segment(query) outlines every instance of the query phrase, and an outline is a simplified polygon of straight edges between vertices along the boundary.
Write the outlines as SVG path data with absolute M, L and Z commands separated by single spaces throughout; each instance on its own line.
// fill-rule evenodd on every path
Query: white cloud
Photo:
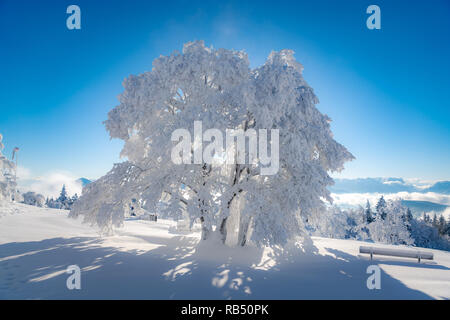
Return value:
M 402 185 L 405 184 L 401 181 L 395 180 L 391 181 L 384 181 L 383 184 L 391 185 L 392 184 L 398 184 Z
M 437 180 L 427 180 L 416 178 L 405 178 L 404 180 L 406 184 L 412 185 L 413 186 L 419 189 L 423 189 L 431 187 L 433 184 L 437 182 Z
M 405 192 L 400 192 L 396 194 L 399 198 L 406 200 L 427 201 L 445 205 L 450 205 L 450 195 L 448 195 L 437 193 L 432 192 L 422 193 L 415 192 L 411 193 Z
M 38 177 L 33 177 L 29 169 L 18 167 L 18 187 L 21 192 L 33 191 L 43 195 L 46 197 L 58 197 L 63 185 L 65 185 L 69 195 L 77 194 L 80 195 L 82 190 L 82 183 L 76 180 L 79 178 L 70 173 L 65 171 L 52 171 Z
M 20 179 L 30 179 L 31 177 L 31 171 L 27 168 L 20 166 L 18 166 L 17 169 L 17 178 Z

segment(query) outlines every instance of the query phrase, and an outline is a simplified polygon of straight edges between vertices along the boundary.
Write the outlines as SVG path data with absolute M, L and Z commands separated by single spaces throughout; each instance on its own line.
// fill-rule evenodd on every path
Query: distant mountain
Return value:
M 428 188 L 423 190 L 423 192 L 433 192 L 437 193 L 446 194 L 450 195 L 450 181 L 442 181 L 435 183 L 435 184 Z
M 378 193 L 385 194 L 401 192 L 417 192 L 421 193 L 432 192 L 450 195 L 450 181 L 440 181 L 425 189 L 417 187 L 405 181 L 401 178 L 359 178 L 355 179 L 334 179 L 335 185 L 329 187 L 329 189 L 332 193 L 336 193 L 340 194 L 345 193 Z
M 404 192 L 419 192 L 418 188 L 412 185 L 407 183 L 401 178 L 359 178 L 357 179 L 335 179 L 335 185 L 329 187 L 329 190 L 333 193 L 391 193 Z
M 92 181 L 86 178 L 80 178 L 75 181 L 80 182 L 81 182 L 82 186 L 84 187 L 86 185 L 91 183 Z
M 431 202 L 427 201 L 402 200 L 402 204 L 406 206 L 410 209 L 414 216 L 419 216 L 423 215 L 424 212 L 429 212 L 433 211 L 438 214 L 442 212 L 448 208 L 448 206 Z

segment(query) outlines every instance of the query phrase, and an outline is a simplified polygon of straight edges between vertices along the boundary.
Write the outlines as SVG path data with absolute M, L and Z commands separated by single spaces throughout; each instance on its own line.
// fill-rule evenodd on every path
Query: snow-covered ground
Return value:
M 450 299 L 450 252 L 422 249 L 434 253 L 434 261 L 418 264 L 414 259 L 386 258 L 376 258 L 373 262 L 358 254 L 359 246 L 368 244 L 359 241 L 330 239 L 314 237 L 312 242 L 304 244 L 303 250 L 294 247 L 287 249 L 228 248 L 214 242 L 199 244 L 199 232 L 188 233 L 177 232 L 175 222 L 164 220 L 153 221 L 130 220 L 112 237 L 99 237 L 95 229 L 67 217 L 68 211 L 45 209 L 19 204 L 0 208 L 0 299 L 76 299 L 80 298 L 129 299 L 325 299 Z M 66 267 L 76 264 L 81 268 L 81 290 L 68 290 L 66 286 Z M 366 268 L 372 264 L 380 265 L 381 271 L 381 290 L 369 290 L 366 285 L 367 277 Z

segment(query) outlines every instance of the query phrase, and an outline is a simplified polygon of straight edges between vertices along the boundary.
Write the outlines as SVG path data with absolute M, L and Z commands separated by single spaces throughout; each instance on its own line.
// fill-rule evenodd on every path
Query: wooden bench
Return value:
M 419 263 L 421 262 L 421 259 L 433 260 L 433 253 L 416 250 L 410 249 L 395 249 L 387 248 L 373 247 L 361 246 L 359 252 L 369 254 L 372 261 L 374 254 L 378 255 L 391 256 L 411 258 L 417 258 Z

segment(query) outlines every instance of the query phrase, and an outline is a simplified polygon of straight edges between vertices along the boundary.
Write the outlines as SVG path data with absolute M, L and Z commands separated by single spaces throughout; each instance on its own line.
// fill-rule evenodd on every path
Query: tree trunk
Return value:
M 222 243 L 225 243 L 227 234 L 226 225 L 227 219 L 228 219 L 227 217 L 223 219 L 220 226 L 220 231 Z
M 209 238 L 210 230 L 207 226 L 205 226 L 204 218 L 202 216 L 200 219 L 202 227 L 202 232 L 201 239 L 203 240 L 207 240 Z
M 248 232 L 250 228 L 250 219 L 247 217 L 243 218 L 241 215 L 240 219 L 239 230 L 238 245 L 243 246 L 245 246 L 246 243 L 248 238 Z

